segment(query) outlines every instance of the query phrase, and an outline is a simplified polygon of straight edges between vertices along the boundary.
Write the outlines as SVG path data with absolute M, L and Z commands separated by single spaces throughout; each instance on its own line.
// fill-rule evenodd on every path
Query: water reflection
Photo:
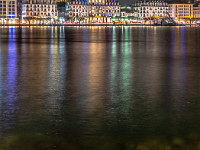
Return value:
M 37 138 L 46 143 L 47 149 L 54 144 L 58 147 L 59 143 L 54 137 L 56 136 L 59 140 L 63 142 L 67 140 L 67 144 L 60 144 L 61 147 L 75 146 L 77 150 L 80 146 L 85 147 L 89 143 L 95 142 L 103 146 L 103 143 L 117 143 L 120 141 L 122 147 L 128 142 L 136 144 L 144 142 L 147 146 L 150 138 L 155 141 L 161 138 L 173 147 L 173 144 L 185 140 L 190 137 L 196 137 L 199 141 L 200 125 L 199 112 L 200 104 L 199 100 L 200 96 L 199 91 L 199 71 L 198 67 L 200 63 L 199 58 L 199 28 L 173 27 L 119 27 L 114 27 L 11 27 L 0 28 L 0 117 L 0 133 L 6 137 L 2 136 L 2 145 L 10 147 L 6 143 L 10 136 L 16 137 L 18 145 L 24 145 L 20 139 L 26 136 L 29 144 L 34 142 Z M 73 136 L 74 140 L 70 141 Z
M 17 85 L 17 81 L 16 77 L 18 72 L 17 67 L 17 59 L 16 48 L 16 44 L 14 41 L 15 36 L 14 34 L 15 30 L 13 27 L 9 27 L 9 41 L 5 44 L 5 48 L 6 46 L 8 50 L 7 53 L 8 57 L 7 62 L 4 62 L 3 58 L 1 58 L 2 62 L 0 63 L 3 64 L 5 63 L 5 67 L 1 67 L 1 87 L 2 85 L 1 91 L 4 91 L 0 93 L 1 101 L 1 122 L 3 123 L 1 127 L 1 130 L 5 130 L 9 128 L 11 124 L 13 124 L 14 118 L 15 120 L 14 114 L 16 110 L 17 90 L 18 89 Z M 6 93 L 8 94 L 3 94 Z

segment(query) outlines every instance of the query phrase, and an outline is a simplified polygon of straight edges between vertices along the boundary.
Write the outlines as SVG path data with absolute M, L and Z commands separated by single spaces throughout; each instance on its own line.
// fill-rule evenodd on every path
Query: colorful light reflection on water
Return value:
M 1 139 L 0 149 L 28 149 L 135 149 L 164 149 L 197 149 L 200 142 L 200 101 L 199 66 L 200 28 L 174 27 L 124 27 L 4 27 L 0 27 L 0 135 Z

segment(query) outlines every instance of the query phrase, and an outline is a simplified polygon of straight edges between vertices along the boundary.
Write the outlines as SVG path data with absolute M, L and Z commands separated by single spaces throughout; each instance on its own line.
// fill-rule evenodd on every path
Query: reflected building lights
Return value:
M 89 31 L 88 27 L 84 27 L 83 32 L 82 40 L 83 42 L 83 53 L 88 54 L 89 52 L 88 46 L 88 42 L 86 41 L 90 40 L 88 38 L 88 31 Z
M 181 27 L 181 59 L 182 57 L 184 61 L 185 59 L 186 49 L 185 45 L 186 47 L 186 45 L 185 41 L 186 43 L 185 38 L 185 27 Z
M 60 64 L 59 51 L 58 44 L 59 46 L 58 39 L 58 27 L 52 27 L 51 32 L 50 50 L 51 52 L 49 57 L 48 72 L 49 72 L 48 77 L 48 91 L 51 96 L 51 97 L 48 98 L 47 107 L 47 109 L 52 116 L 53 114 L 59 116 L 60 112 L 59 108 L 60 108 L 58 101 L 59 90 L 60 84 L 60 69 L 62 69 L 63 68 L 59 66 Z M 56 118 L 57 120 L 58 119 L 60 118 Z M 55 118 L 51 118 L 54 119 L 55 119 Z
M 185 53 L 186 55 L 185 42 L 185 28 L 177 28 L 175 32 L 175 30 L 172 30 L 171 37 L 172 35 L 171 42 L 171 55 L 173 56 L 170 63 L 170 70 L 169 74 L 170 84 L 170 90 L 171 94 L 174 99 L 173 103 L 174 109 L 178 109 L 179 110 L 177 116 L 178 114 L 179 121 L 181 121 L 181 116 L 183 116 L 182 112 L 183 106 L 185 102 L 186 83 L 186 60 L 186 58 Z M 177 59 L 179 60 L 181 61 L 177 61 Z
M 4 101 L 3 111 L 4 115 L 6 115 L 5 121 L 2 128 L 5 129 L 9 128 L 12 121 L 11 120 L 15 117 L 13 116 L 16 109 L 15 103 L 17 99 L 17 89 L 18 89 L 16 81 L 17 71 L 17 58 L 16 49 L 16 45 L 14 41 L 15 37 L 15 28 L 11 27 L 9 27 L 9 37 L 8 48 L 7 65 L 7 73 L 6 82 L 6 86 L 4 90 L 6 91 L 6 95 L 5 98 L 1 99 Z
M 58 40 L 59 44 L 59 49 L 58 47 L 59 51 L 59 54 L 64 54 L 65 53 L 65 49 L 64 48 L 66 47 L 66 43 L 64 42 L 65 36 L 64 27 L 59 27 L 59 42 Z
M 17 66 L 17 61 L 16 46 L 14 41 L 15 37 L 15 33 L 14 32 L 15 28 L 11 27 L 9 29 L 9 37 L 8 54 L 8 76 L 7 80 L 8 84 L 7 83 L 8 87 L 7 86 L 9 92 L 10 91 L 9 93 L 12 93 L 12 98 L 7 99 L 10 100 L 12 100 L 12 102 L 15 98 L 15 93 L 17 88 L 16 81 L 17 68 L 16 64 Z
M 0 133 L 5 133 L 4 128 L 14 127 L 8 133 L 9 136 L 17 135 L 21 136 L 20 130 L 32 137 L 31 133 L 37 131 L 36 135 L 42 135 L 63 138 L 63 143 L 65 143 L 65 139 L 81 134 L 81 139 L 89 135 L 96 136 L 100 133 L 105 134 L 112 138 L 118 133 L 122 135 L 119 140 L 127 136 L 135 139 L 146 138 L 150 136 L 154 136 L 159 138 L 161 133 L 166 133 L 170 138 L 175 136 L 185 128 L 179 126 L 186 122 L 187 130 L 195 130 L 200 128 L 190 128 L 199 125 L 194 123 L 198 117 L 198 109 L 193 109 L 200 107 L 198 100 L 199 96 L 198 91 L 199 90 L 198 81 L 199 74 L 198 67 L 199 62 L 197 53 L 199 37 L 194 33 L 200 29 L 193 29 L 170 27 L 162 27 L 162 33 L 160 28 L 148 27 L 114 27 L 45 27 L 41 28 L 37 27 L 33 27 L 31 33 L 28 27 L 24 27 L 25 30 L 21 33 L 17 32 L 19 28 L 5 28 L 4 33 L 0 35 L 0 79 L 0 115 L 6 115 L 0 118 Z M 22 34 L 23 39 L 19 40 L 19 34 Z M 168 121 L 169 127 L 164 123 Z M 193 101 L 188 104 L 187 101 Z
M 115 58 L 116 54 L 116 41 L 117 43 L 116 39 L 117 41 L 116 36 L 116 27 L 113 27 L 112 41 L 112 59 L 114 55 Z
M 111 93 L 114 93 L 115 89 L 114 88 L 116 83 L 115 81 L 116 71 L 116 67 L 117 61 L 116 63 L 117 59 L 116 61 L 117 53 L 117 46 L 116 31 L 116 27 L 113 27 L 113 32 L 112 36 L 113 34 L 112 41 L 112 51 L 110 65 L 110 71 L 111 69 L 110 76 L 110 81 L 111 79 L 110 84 L 110 88 L 109 88 Z M 115 101 L 116 100 L 115 98 L 111 98 L 111 100 Z
M 125 28 L 125 40 L 124 47 L 125 53 L 126 53 L 130 52 L 129 43 L 129 31 L 127 25 Z
M 180 90 L 182 97 L 183 95 L 184 94 L 186 89 L 185 90 L 186 86 L 185 88 L 186 82 L 185 84 L 186 80 L 186 71 L 187 73 L 186 66 L 186 47 L 185 32 L 185 28 L 181 28 L 181 63 L 180 61 L 181 65 L 181 71 L 180 73 L 181 77 L 181 81 L 180 88 L 181 92 Z
M 123 56 L 121 61 L 122 61 L 121 71 L 122 83 L 124 85 L 120 86 L 122 87 L 121 91 L 122 90 L 124 94 L 122 95 L 126 97 L 125 98 L 121 98 L 127 101 L 128 102 L 127 98 L 130 97 L 130 90 L 126 90 L 130 85 L 130 81 L 131 65 L 134 65 L 131 62 L 131 55 L 129 54 L 129 50 L 133 48 L 129 47 L 129 38 L 128 27 L 125 27 L 125 39 L 123 43 L 122 41 L 122 47 L 124 50 L 122 54 L 122 56 Z M 127 104 L 126 108 L 128 106 Z
M 171 47 L 170 52 L 170 56 L 173 60 L 175 53 L 174 55 L 175 51 L 175 43 L 174 42 L 175 38 L 174 40 L 175 36 L 175 31 L 174 30 L 176 29 L 172 28 L 171 31 L 171 38 L 169 39 L 171 39 L 170 43 Z
M 104 90 L 103 88 L 103 84 L 104 82 L 102 77 L 104 77 L 104 72 L 102 69 L 103 67 L 101 61 L 103 58 L 103 53 L 104 47 L 100 44 L 102 43 L 90 43 L 89 48 L 89 57 L 90 61 L 89 68 L 89 79 L 88 77 L 89 85 L 88 89 L 89 95 L 88 102 L 88 110 L 92 111 L 91 112 L 91 113 L 95 111 L 103 105 L 101 94 Z
M 128 28 L 124 27 L 123 27 L 118 30 L 117 31 L 117 32 L 121 32 L 121 36 L 119 49 L 119 53 L 116 53 L 117 49 L 117 43 L 114 39 L 118 38 L 116 36 L 116 29 L 113 29 L 113 34 L 112 53 L 111 61 L 112 60 L 110 65 L 111 69 L 111 85 L 110 89 L 111 95 L 111 100 L 115 103 L 117 104 L 120 103 L 120 107 L 121 111 L 120 114 L 122 118 L 126 118 L 128 114 L 129 107 L 130 101 L 130 90 L 126 90 L 128 89 L 132 86 L 131 84 L 130 73 L 131 75 L 131 70 L 130 66 L 134 64 L 131 63 L 131 57 L 132 57 L 129 52 L 132 48 L 130 44 L 129 46 L 129 39 Z M 114 111 L 112 117 L 116 117 L 117 113 L 116 115 Z M 115 93 L 119 93 L 119 96 L 115 94 Z
M 152 44 L 152 48 L 151 52 L 152 54 L 150 55 L 154 56 L 159 55 L 159 51 L 162 50 L 156 45 L 158 44 L 150 43 Z M 155 35 L 151 38 L 153 38 L 153 41 L 157 42 L 159 45 L 160 42 L 158 38 L 159 31 L 159 27 L 158 30 L 155 26 L 153 29 L 154 33 L 153 35 Z
M 142 54 L 142 49 L 143 51 L 142 46 L 143 48 L 143 42 L 142 44 L 143 39 L 141 38 L 143 38 L 142 34 L 143 30 L 144 27 L 139 27 L 138 31 L 137 35 L 138 33 L 138 54 Z

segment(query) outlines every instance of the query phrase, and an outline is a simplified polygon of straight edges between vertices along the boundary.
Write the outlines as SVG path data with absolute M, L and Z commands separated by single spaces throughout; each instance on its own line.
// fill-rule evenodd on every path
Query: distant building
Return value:
M 24 21 L 24 22 L 34 24 L 42 23 L 43 24 L 54 23 L 56 22 L 58 18 L 58 14 L 56 1 L 52 0 L 24 0 L 22 6 L 22 17 Z
M 17 21 L 17 0 L 0 0 L 0 24 L 9 23 L 9 24 L 16 23 Z
M 134 15 L 136 15 L 132 9 L 132 7 L 130 6 L 126 6 L 128 7 L 125 6 L 123 7 L 121 7 L 121 14 L 120 18 L 121 22 L 125 22 L 129 21 L 130 22 L 134 20 L 134 18 L 135 20 L 137 16 Z
M 196 3 L 193 7 L 193 16 L 196 21 L 199 20 L 200 20 L 200 3 Z
M 22 0 L 17 0 L 17 17 L 19 20 L 20 23 L 22 19 Z
M 58 16 L 58 20 L 60 24 L 61 23 L 65 22 L 67 14 L 66 6 L 66 2 L 61 2 L 57 3 Z
M 162 1 L 139 1 L 132 4 L 132 6 L 133 10 L 138 18 L 140 19 L 149 18 L 163 18 L 168 16 L 168 4 L 166 2 Z
M 176 21 L 179 21 L 193 18 L 193 4 L 185 3 L 184 2 L 180 3 L 173 3 L 173 2 L 169 4 L 169 13 L 170 17 Z
M 69 16 L 76 22 L 80 22 L 80 20 L 84 22 L 96 23 L 109 22 L 111 23 L 112 21 L 112 17 L 120 17 L 120 4 L 114 0 L 85 0 L 81 1 L 75 0 L 70 3 L 71 10 L 70 8 Z
M 121 7 L 121 17 L 134 17 L 134 13 L 131 6 L 126 6 L 128 7 L 125 6 L 123 7 Z
M 57 3 L 64 2 L 68 2 L 70 0 L 56 0 Z
M 121 6 L 120 6 L 119 2 L 117 2 L 114 0 L 88 0 L 88 4 L 89 6 L 88 8 L 89 20 L 92 20 L 94 22 L 112 22 L 112 17 L 120 17 L 120 10 Z

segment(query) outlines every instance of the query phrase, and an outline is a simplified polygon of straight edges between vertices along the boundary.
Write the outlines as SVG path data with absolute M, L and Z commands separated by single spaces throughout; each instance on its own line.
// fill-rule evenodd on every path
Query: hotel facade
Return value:
M 67 4 L 71 5 L 66 7 L 70 8 L 68 11 L 69 17 L 71 22 L 80 22 L 80 21 L 84 23 L 111 23 L 113 22 L 113 18 L 117 18 L 120 17 L 120 4 L 114 0 L 87 0 L 83 1 L 75 0 Z
M 22 18 L 24 23 L 37 24 L 46 24 L 55 23 L 57 21 L 58 17 L 57 5 L 55 0 L 24 0 L 22 6 Z
M 17 0 L 0 0 L 0 24 L 12 24 L 16 23 L 18 19 L 17 16 Z
M 180 21 L 179 22 L 192 19 L 194 14 L 193 9 L 193 4 L 185 3 L 170 3 L 169 6 L 169 14 L 172 19 L 176 21 Z
M 140 1 L 133 3 L 132 6 L 134 13 L 135 13 L 137 18 L 139 19 L 143 19 L 160 18 L 164 18 L 168 16 L 168 3 L 167 3 L 163 1 Z
M 193 16 L 195 20 L 199 23 L 200 21 L 200 3 L 197 3 L 197 4 L 193 6 Z

